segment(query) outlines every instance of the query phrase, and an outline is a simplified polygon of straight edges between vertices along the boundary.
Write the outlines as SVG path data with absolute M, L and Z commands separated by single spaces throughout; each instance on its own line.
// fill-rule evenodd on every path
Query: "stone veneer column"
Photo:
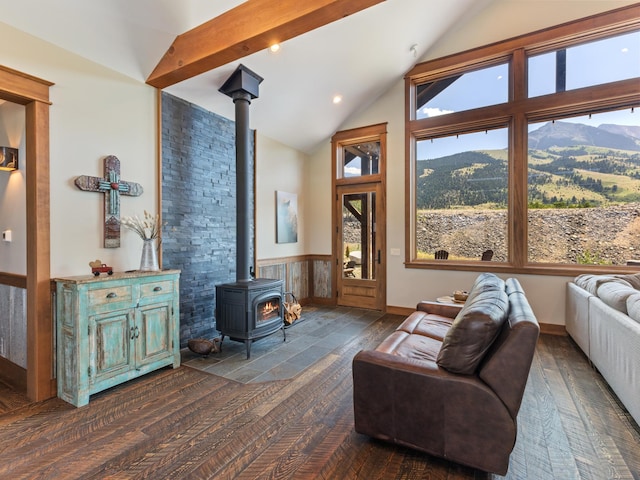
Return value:
M 235 125 L 232 121 L 163 92 L 162 97 L 162 216 L 167 225 L 163 227 L 162 238 L 163 268 L 180 269 L 180 343 L 183 348 L 190 338 L 212 338 L 217 335 L 214 322 L 215 296 L 215 284 L 236 281 L 236 182 Z M 254 228 L 253 188 L 249 188 L 250 196 L 248 206 L 252 239 Z M 253 141 L 250 141 L 251 182 L 253 186 Z M 250 245 L 250 264 L 253 265 L 253 245 Z

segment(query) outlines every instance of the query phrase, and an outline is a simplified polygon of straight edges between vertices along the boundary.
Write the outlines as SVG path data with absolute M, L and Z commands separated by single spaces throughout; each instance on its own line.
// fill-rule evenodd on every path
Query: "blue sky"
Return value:
M 567 49 L 567 90 L 618 80 L 640 77 L 640 31 L 572 47 Z M 508 82 L 508 65 L 499 65 L 464 75 L 428 103 L 417 114 L 417 118 L 424 118 L 441 114 L 507 102 Z M 431 141 L 418 142 L 417 151 L 417 159 L 437 158 L 473 149 L 498 149 L 506 147 L 508 137 L 505 129 L 482 133 L 435 139 Z M 530 97 L 550 93 L 555 90 L 555 52 L 530 57 L 529 70 L 529 87 Z M 629 109 L 601 114 L 561 119 L 561 121 L 580 123 L 596 126 L 605 123 L 640 126 L 640 107 L 633 114 Z M 532 125 L 532 129 L 539 128 L 540 124 Z

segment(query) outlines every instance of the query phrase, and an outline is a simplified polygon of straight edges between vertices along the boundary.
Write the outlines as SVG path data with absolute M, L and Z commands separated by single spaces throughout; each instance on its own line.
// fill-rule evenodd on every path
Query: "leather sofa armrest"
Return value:
M 398 443 L 484 470 L 505 474 L 508 464 L 509 455 L 515 442 L 516 425 L 500 398 L 481 380 L 475 375 L 458 375 L 439 368 L 435 362 L 407 358 L 382 352 L 367 350 L 358 353 L 353 360 L 354 417 L 356 431 L 373 437 Z
M 455 318 L 462 308 L 463 306 L 462 304 L 458 305 L 453 305 L 430 301 L 422 301 L 417 304 L 416 309 L 430 314 L 434 314 L 444 316 L 450 318 Z

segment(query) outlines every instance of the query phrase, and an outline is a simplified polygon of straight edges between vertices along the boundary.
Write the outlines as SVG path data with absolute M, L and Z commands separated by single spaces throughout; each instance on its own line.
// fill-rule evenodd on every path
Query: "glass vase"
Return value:
M 141 259 L 139 271 L 158 271 L 159 269 L 158 259 L 155 239 L 144 239 Z

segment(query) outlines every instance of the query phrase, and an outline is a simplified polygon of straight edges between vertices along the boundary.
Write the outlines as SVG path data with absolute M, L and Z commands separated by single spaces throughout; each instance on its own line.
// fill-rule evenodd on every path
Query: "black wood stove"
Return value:
M 269 279 L 256 279 L 250 282 L 239 282 L 224 284 L 216 286 L 216 295 L 217 329 L 221 332 L 223 341 L 225 335 L 234 340 L 245 342 L 246 346 L 247 358 L 250 358 L 251 341 L 270 335 L 281 328 L 284 334 L 283 313 L 283 280 Z
M 253 279 L 250 274 L 250 204 L 249 200 L 250 168 L 249 156 L 250 144 L 248 116 L 250 101 L 258 96 L 258 86 L 263 79 L 241 64 L 219 90 L 233 99 L 235 105 L 237 193 L 236 198 L 237 220 L 237 257 L 236 282 L 216 285 L 216 329 L 221 332 L 221 346 L 225 336 L 232 339 L 246 342 L 247 358 L 250 358 L 251 341 L 270 335 L 280 329 L 284 332 L 283 295 L 283 281 L 278 279 Z

